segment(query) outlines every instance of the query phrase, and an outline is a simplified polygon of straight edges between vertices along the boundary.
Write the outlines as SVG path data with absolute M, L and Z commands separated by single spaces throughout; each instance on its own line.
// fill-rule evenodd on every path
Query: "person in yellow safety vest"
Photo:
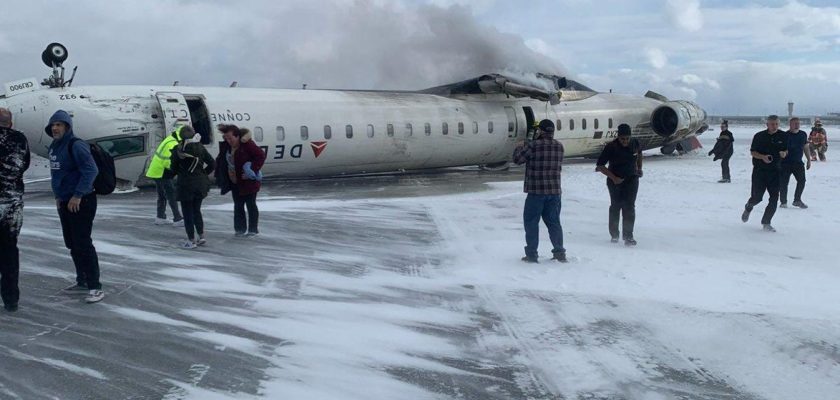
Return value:
M 183 226 L 183 218 L 179 210 L 175 195 L 174 172 L 170 169 L 172 150 L 180 143 L 195 136 L 195 132 L 191 126 L 178 126 L 172 133 L 161 141 L 152 157 L 151 161 L 146 172 L 146 176 L 154 181 L 157 191 L 158 196 L 157 201 L 157 213 L 155 221 L 155 225 L 163 225 L 172 223 L 176 226 Z M 173 215 L 173 220 L 171 223 L 166 217 L 166 207 L 168 201 Z

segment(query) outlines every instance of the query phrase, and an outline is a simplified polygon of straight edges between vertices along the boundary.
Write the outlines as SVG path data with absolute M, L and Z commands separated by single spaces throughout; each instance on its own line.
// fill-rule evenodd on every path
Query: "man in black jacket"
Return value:
M 767 129 L 755 134 L 750 148 L 753 165 L 751 192 L 751 196 L 746 205 L 741 217 L 743 222 L 747 222 L 753 207 L 761 202 L 765 191 L 769 194 L 768 203 L 761 221 L 764 230 L 770 232 L 777 231 L 771 226 L 771 221 L 776 211 L 779 198 L 780 182 L 781 160 L 787 156 L 787 139 L 779 129 L 779 117 L 775 115 L 770 115 L 766 122 Z
M 19 251 L 17 245 L 17 239 L 22 225 L 23 213 L 23 195 L 24 191 L 23 174 L 28 169 L 30 162 L 30 154 L 27 139 L 21 132 L 12 129 L 12 115 L 10 111 L 4 108 L 0 108 L 0 295 L 3 301 L 5 310 L 12 312 L 17 311 L 20 292 L 18 287 L 19 275 Z
M 728 129 L 728 120 L 723 120 L 720 127 L 721 131 L 714 147 L 708 154 L 709 155 L 715 154 L 714 161 L 721 159 L 722 179 L 717 182 L 722 183 L 727 183 L 731 182 L 729 163 L 730 158 L 733 154 L 734 148 L 733 144 L 734 140 L 732 133 Z
M 619 216 L 623 217 L 622 226 L 622 235 L 626 246 L 634 246 L 638 242 L 634 239 L 635 203 L 639 186 L 639 179 L 642 175 L 642 148 L 638 140 L 631 138 L 631 127 L 625 123 L 618 126 L 617 138 L 605 146 L 596 164 L 596 170 L 607 176 L 607 185 L 611 202 L 609 210 L 609 231 L 613 244 L 619 241 Z

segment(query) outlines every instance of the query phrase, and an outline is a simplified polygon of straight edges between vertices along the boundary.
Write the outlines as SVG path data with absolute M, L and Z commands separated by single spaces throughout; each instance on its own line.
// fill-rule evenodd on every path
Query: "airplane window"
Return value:
M 558 131 L 562 129 L 562 121 L 559 119 L 557 119 L 556 122 L 556 130 L 558 130 Z
M 610 118 L 608 120 L 608 128 L 612 129 L 613 127 L 613 120 L 614 119 Z
M 300 129 L 300 134 L 301 140 L 308 140 L 309 138 L 308 127 L 306 126 L 301 126 Z
M 262 142 L 264 138 L 263 131 L 262 127 L 258 126 L 254 128 L 254 140 L 257 142 Z
M 432 135 L 431 134 L 431 124 L 429 123 L 425 123 L 424 126 L 425 135 L 428 136 Z
M 596 129 L 600 128 L 599 127 L 599 121 L 596 117 L 596 119 L 594 119 L 594 124 L 593 128 Z
M 447 122 L 443 122 L 442 125 L 442 134 L 444 135 L 448 135 L 448 124 Z
M 488 133 L 492 134 L 494 130 L 493 122 L 492 121 L 488 121 Z
M 276 129 L 276 138 L 278 142 L 281 142 L 285 140 L 285 131 L 283 126 L 277 126 Z
M 331 139 L 332 135 L 331 130 L 331 126 L 329 125 L 325 125 L 324 128 L 324 139 L 328 140 Z
M 464 124 L 462 122 L 458 122 L 458 132 L 461 136 L 464 132 Z
M 132 154 L 141 154 L 145 153 L 145 136 L 133 136 L 131 137 L 122 137 L 95 141 L 98 145 L 113 157 L 126 156 Z
M 405 136 L 408 137 L 412 136 L 413 134 L 413 130 L 412 125 L 411 123 L 407 123 L 405 126 Z
M 478 134 L 479 129 L 478 124 L 477 122 L 473 121 L 473 132 L 474 134 Z
M 372 124 L 368 124 L 367 127 L 367 135 L 369 138 L 373 138 L 374 136 L 374 127 Z
M 387 124 L 386 128 L 386 132 L 388 137 L 393 137 L 394 135 L 394 129 L 393 124 Z
M 573 130 L 575 129 L 574 125 L 574 121 L 575 120 L 571 119 L 569 121 L 569 130 Z
M 581 129 L 586 130 L 587 125 L 587 121 L 586 119 L 582 119 Z
M 515 129 L 515 125 L 513 121 L 509 121 L 508 124 L 508 131 L 509 133 L 513 133 Z
M 346 136 L 349 140 L 350 139 L 353 137 L 353 130 L 352 125 L 347 124 L 345 128 L 346 132 Z

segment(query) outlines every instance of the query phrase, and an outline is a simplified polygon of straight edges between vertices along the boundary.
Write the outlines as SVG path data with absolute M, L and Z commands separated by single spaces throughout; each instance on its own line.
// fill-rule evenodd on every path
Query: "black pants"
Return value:
M 166 206 L 168 202 L 173 215 L 173 221 L 178 221 L 182 219 L 182 216 L 178 208 L 178 204 L 176 201 L 175 186 L 174 179 L 170 178 L 168 179 L 160 178 L 162 179 L 154 179 L 158 197 L 157 200 L 157 218 L 166 219 Z
M 201 212 L 201 205 L 204 198 L 198 197 L 192 200 L 180 202 L 182 211 L 183 212 L 184 226 L 189 240 L 194 240 L 196 232 L 200 236 L 204 236 L 204 227 L 203 218 Z
M 19 253 L 17 245 L 17 232 L 6 226 L 0 226 L 0 295 L 5 305 L 12 305 L 18 303 L 20 294 L 18 285 L 19 277 Z
M 789 183 L 791 175 L 795 177 L 797 183 L 794 195 L 794 202 L 801 202 L 801 197 L 804 190 L 806 181 L 805 166 L 803 163 L 794 163 L 790 164 L 782 164 L 780 183 L 780 197 L 782 205 L 787 203 L 787 195 Z
M 730 174 L 730 169 L 729 165 L 730 157 L 723 157 L 722 159 L 721 157 L 721 162 L 722 178 L 727 180 L 731 179 Z
M 97 252 L 92 242 L 92 229 L 97 207 L 97 195 L 91 194 L 83 197 L 78 212 L 72 214 L 67 208 L 67 202 L 60 203 L 58 212 L 61 224 L 65 245 L 70 250 L 76 271 L 76 280 L 78 284 L 86 286 L 90 289 L 101 289 L 100 276 L 100 271 Z
M 762 224 L 770 224 L 773 217 L 777 209 L 777 204 L 779 199 L 780 185 L 780 172 L 775 169 L 762 169 L 754 168 L 752 174 L 751 196 L 744 208 L 751 211 L 755 205 L 761 203 L 765 191 L 769 194 L 768 203 L 761 221 Z
M 635 220 L 635 201 L 637 196 L 639 185 L 639 177 L 631 177 L 626 179 L 620 184 L 616 185 L 608 177 L 607 185 L 610 196 L 611 202 L 609 210 L 609 232 L 612 238 L 619 238 L 619 221 L 621 215 L 622 219 L 622 233 L 624 239 L 632 239 Z
M 256 200 L 257 195 L 256 193 L 244 195 L 239 195 L 237 189 L 231 190 L 234 203 L 234 227 L 236 233 L 246 233 L 246 231 L 252 233 L 259 233 L 258 229 L 259 211 L 257 207 Z M 247 205 L 247 224 L 246 221 L 246 214 L 245 209 Z

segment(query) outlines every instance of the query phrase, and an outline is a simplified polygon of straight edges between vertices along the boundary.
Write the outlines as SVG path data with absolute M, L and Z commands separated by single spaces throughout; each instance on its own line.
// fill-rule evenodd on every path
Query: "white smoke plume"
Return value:
M 348 0 L 329 0 L 313 2 L 277 2 L 266 0 L 239 2 L 168 0 L 131 1 L 95 0 L 80 2 L 61 0 L 48 2 L 9 0 L 6 9 L 15 9 L 15 18 L 7 20 L 0 36 L 0 82 L 36 75 L 43 78 L 48 72 L 40 62 L 40 53 L 51 40 L 65 43 L 70 53 L 69 66 L 80 65 L 77 84 L 169 84 L 178 79 L 181 85 L 207 85 L 226 86 L 235 79 L 241 86 L 299 88 L 303 82 L 314 88 L 395 89 L 420 89 L 505 70 L 527 73 L 540 72 L 563 75 L 564 69 L 556 60 L 529 49 L 520 36 L 502 32 L 476 19 L 468 8 L 461 6 L 416 5 L 397 1 Z

